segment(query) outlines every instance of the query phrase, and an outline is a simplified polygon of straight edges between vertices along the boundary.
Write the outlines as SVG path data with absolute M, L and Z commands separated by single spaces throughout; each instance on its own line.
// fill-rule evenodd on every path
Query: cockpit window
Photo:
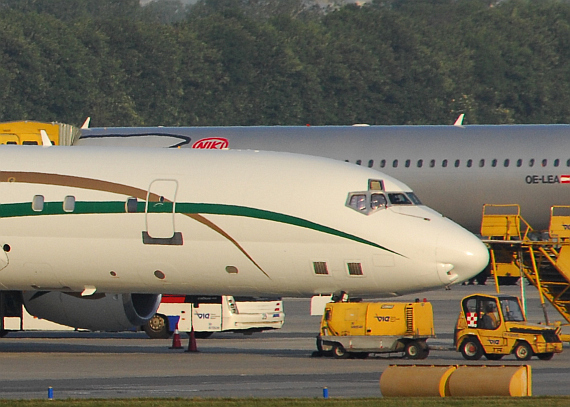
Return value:
M 406 192 L 406 194 L 411 201 L 416 205 L 422 205 L 422 204 L 419 198 L 412 192 Z
M 371 195 L 371 204 L 370 206 L 372 210 L 377 209 L 381 207 L 386 206 L 387 200 L 386 202 L 386 198 L 383 194 L 375 193 Z
M 354 209 L 358 211 L 362 211 L 363 212 L 367 210 L 366 199 L 366 195 L 362 194 L 363 195 L 353 195 L 350 197 L 349 206 Z
M 389 193 L 388 196 L 391 204 L 394 205 L 412 205 L 412 203 L 408 197 L 403 193 Z

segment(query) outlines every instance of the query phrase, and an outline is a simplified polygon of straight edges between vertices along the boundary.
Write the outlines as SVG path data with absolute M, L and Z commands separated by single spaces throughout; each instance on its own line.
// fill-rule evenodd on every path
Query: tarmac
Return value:
M 427 340 L 432 349 L 428 358 L 420 361 L 407 360 L 400 354 L 370 356 L 366 359 L 335 359 L 331 357 L 312 357 L 321 317 L 309 315 L 310 300 L 284 298 L 286 321 L 283 329 L 247 335 L 232 333 L 216 333 L 210 338 L 197 340 L 198 352 L 186 352 L 189 337 L 182 333 L 182 343 L 186 349 L 171 350 L 172 340 L 151 340 L 143 332 L 105 333 L 77 332 L 27 332 L 11 333 L 0 341 L 0 399 L 46 399 L 51 386 L 55 399 L 80 398 L 181 397 L 185 398 L 296 397 L 320 398 L 326 386 L 330 398 L 381 397 L 379 378 L 384 369 L 392 364 L 408 364 L 449 365 L 453 364 L 494 365 L 513 365 L 530 364 L 532 368 L 533 395 L 570 395 L 570 345 L 565 344 L 563 353 L 555 355 L 551 361 L 541 361 L 534 357 L 529 362 L 519 362 L 511 354 L 500 361 L 489 361 L 484 358 L 475 362 L 464 360 L 460 353 L 452 350 L 453 332 L 461 298 L 475 292 L 496 293 L 495 284 L 482 286 L 452 286 L 450 290 L 441 290 L 400 297 L 396 301 L 412 301 L 425 298 L 433 304 L 436 338 Z M 525 286 L 528 321 L 540 323 L 544 318 L 537 291 L 532 286 Z M 501 286 L 501 292 L 521 296 L 521 286 Z M 547 306 L 550 321 L 563 319 L 552 307 Z

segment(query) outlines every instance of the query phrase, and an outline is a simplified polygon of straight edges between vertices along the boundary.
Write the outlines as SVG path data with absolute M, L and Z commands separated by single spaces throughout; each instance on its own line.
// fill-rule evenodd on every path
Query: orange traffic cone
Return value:
M 178 328 L 178 324 L 177 324 L 173 335 L 173 339 L 172 346 L 168 348 L 171 349 L 182 349 L 183 347 L 181 343 L 180 334 Z
M 192 325 L 191 331 L 189 335 L 189 345 L 187 350 L 185 351 L 188 352 L 199 352 L 197 348 L 196 340 L 193 326 Z

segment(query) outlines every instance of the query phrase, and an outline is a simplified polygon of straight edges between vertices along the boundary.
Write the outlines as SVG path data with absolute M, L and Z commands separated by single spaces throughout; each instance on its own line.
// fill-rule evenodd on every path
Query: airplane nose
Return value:
M 489 259 L 489 252 L 486 246 L 476 236 L 457 225 L 453 224 L 446 228 L 446 232 L 439 234 L 437 242 L 436 255 L 437 269 L 439 277 L 444 284 L 458 283 L 474 277 L 484 269 L 488 265 Z

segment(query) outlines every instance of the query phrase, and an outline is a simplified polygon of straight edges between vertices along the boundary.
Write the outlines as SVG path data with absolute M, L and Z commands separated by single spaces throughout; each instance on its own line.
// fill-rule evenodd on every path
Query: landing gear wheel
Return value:
M 336 358 L 341 359 L 348 358 L 349 354 L 344 348 L 341 344 L 335 344 L 333 348 L 333 356 Z
M 158 314 L 156 314 L 144 325 L 143 329 L 150 338 L 155 339 L 167 339 L 171 336 L 172 332 L 169 331 L 168 320 L 166 316 Z
M 517 360 L 524 361 L 529 360 L 532 356 L 533 353 L 531 347 L 525 342 L 520 342 L 515 348 L 514 353 Z
M 542 354 L 537 354 L 537 357 L 541 360 L 551 360 L 554 354 L 555 353 L 540 353 Z
M 502 359 L 502 357 L 505 355 L 501 354 L 485 354 L 485 356 L 488 360 L 492 360 L 494 361 Z
M 405 349 L 405 356 L 409 359 L 423 359 L 424 350 L 420 345 L 419 343 L 415 341 L 410 341 L 412 342 L 407 343 Z
M 474 338 L 468 338 L 463 341 L 460 350 L 463 356 L 467 360 L 479 360 L 483 354 L 483 350 L 478 340 Z

